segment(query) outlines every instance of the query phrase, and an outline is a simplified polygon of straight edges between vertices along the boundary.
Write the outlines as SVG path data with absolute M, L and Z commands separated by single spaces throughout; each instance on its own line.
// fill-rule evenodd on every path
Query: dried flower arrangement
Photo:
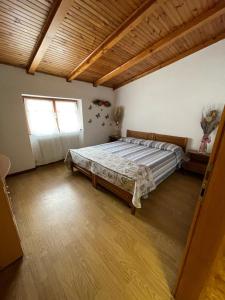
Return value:
M 215 130 L 219 123 L 220 117 L 220 113 L 218 109 L 213 109 L 209 108 L 205 113 L 203 111 L 200 124 L 204 134 L 200 145 L 199 151 L 203 153 L 207 152 L 207 144 L 211 142 L 210 134 Z
M 122 107 L 118 106 L 119 107 L 115 107 L 114 111 L 113 109 L 113 113 L 112 115 L 113 119 L 117 126 L 120 124 L 122 117 Z
M 115 132 L 116 131 L 114 135 L 116 136 L 120 136 L 121 135 L 120 128 L 123 116 L 123 108 L 120 106 L 117 107 L 115 107 L 112 113 L 112 118 L 115 123 L 116 127 L 116 128 Z

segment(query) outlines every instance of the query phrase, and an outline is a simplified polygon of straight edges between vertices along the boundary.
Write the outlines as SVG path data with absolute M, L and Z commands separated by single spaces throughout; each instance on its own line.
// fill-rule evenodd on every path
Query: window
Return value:
M 67 100 L 60 100 L 39 98 L 35 99 L 31 98 L 24 98 L 25 106 L 26 111 L 29 130 L 32 135 L 49 135 L 59 133 L 66 133 L 75 132 L 80 129 L 80 125 L 78 112 L 77 101 Z

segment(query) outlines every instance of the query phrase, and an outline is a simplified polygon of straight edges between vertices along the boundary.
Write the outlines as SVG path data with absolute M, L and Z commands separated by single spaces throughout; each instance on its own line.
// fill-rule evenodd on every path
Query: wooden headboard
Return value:
M 179 137 L 175 136 L 165 135 L 154 133 L 143 132 L 130 130 L 127 130 L 127 137 L 133 137 L 137 138 L 154 140 L 164 142 L 175 144 L 183 148 L 184 152 L 186 150 L 187 142 L 188 142 L 188 138 L 184 137 Z

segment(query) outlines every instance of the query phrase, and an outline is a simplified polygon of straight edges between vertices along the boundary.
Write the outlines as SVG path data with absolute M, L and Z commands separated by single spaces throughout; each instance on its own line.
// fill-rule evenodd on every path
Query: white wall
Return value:
M 119 89 L 116 92 L 117 105 L 122 105 L 125 109 L 125 113 L 122 128 L 124 136 L 127 129 L 152 132 L 169 134 L 170 135 L 185 136 L 192 139 L 189 147 L 196 149 L 199 147 L 200 140 L 202 136 L 202 131 L 200 125 L 200 120 L 203 107 L 212 104 L 217 104 L 222 107 L 225 103 L 225 40 L 217 43 L 156 72 L 146 76 Z
M 0 148 L 0 152 L 9 156 L 12 162 L 12 166 L 11 173 L 33 168 L 34 166 L 34 160 L 31 148 L 26 124 L 24 107 L 21 94 L 27 94 L 49 96 L 73 98 L 82 100 L 82 106 L 84 121 L 84 145 L 89 145 L 106 142 L 112 129 L 110 125 L 110 121 L 105 119 L 105 115 L 112 109 L 105 109 L 101 112 L 100 108 L 93 106 L 91 110 L 88 109 L 92 100 L 98 98 L 107 100 L 114 104 L 114 93 L 112 89 L 104 87 L 94 87 L 90 84 L 78 81 L 68 82 L 62 78 L 38 73 L 31 75 L 26 74 L 25 70 L 18 68 L 4 65 L 0 65 Z M 98 111 L 101 113 L 101 118 L 97 119 L 95 115 Z M 87 123 L 91 117 L 93 123 Z M 104 121 L 105 126 L 101 126 Z
M 82 99 L 82 107 L 84 119 L 84 145 L 90 145 L 105 142 L 111 132 L 110 121 L 104 119 L 104 115 L 111 110 L 101 112 L 99 108 L 93 106 L 92 110 L 87 109 L 93 99 L 98 98 L 108 100 L 114 103 L 114 98 L 116 94 L 117 104 L 126 107 L 122 129 L 124 134 L 129 129 L 155 132 L 188 137 L 192 139 L 190 147 L 198 148 L 202 134 L 199 122 L 201 117 L 202 108 L 209 104 L 225 104 L 225 41 L 221 41 L 167 67 L 116 90 L 115 95 L 112 89 L 101 87 L 96 88 L 87 83 L 76 81 L 69 83 L 58 77 L 38 73 L 33 76 L 28 74 L 22 69 L 4 65 L 0 65 L 0 152 L 9 156 L 12 162 L 12 172 L 22 171 L 34 167 L 34 159 L 32 153 L 26 124 L 24 107 L 21 94 L 28 94 Z M 95 116 L 98 111 L 102 116 L 99 120 Z M 92 123 L 88 123 L 88 119 L 92 119 Z M 105 126 L 100 125 L 105 122 Z

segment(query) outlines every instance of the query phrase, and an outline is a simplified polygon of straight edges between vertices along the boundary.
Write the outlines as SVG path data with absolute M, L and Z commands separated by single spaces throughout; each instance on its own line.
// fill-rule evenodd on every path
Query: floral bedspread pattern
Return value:
M 133 162 L 115 154 L 110 153 L 102 150 L 96 149 L 93 147 L 85 147 L 87 148 L 75 149 L 70 149 L 65 160 L 68 164 L 72 161 L 78 165 L 90 171 L 94 174 L 129 192 L 133 195 L 132 202 L 135 207 L 141 208 L 141 197 L 146 195 L 150 192 L 156 188 L 155 182 L 152 174 L 151 169 L 143 165 L 139 165 Z

